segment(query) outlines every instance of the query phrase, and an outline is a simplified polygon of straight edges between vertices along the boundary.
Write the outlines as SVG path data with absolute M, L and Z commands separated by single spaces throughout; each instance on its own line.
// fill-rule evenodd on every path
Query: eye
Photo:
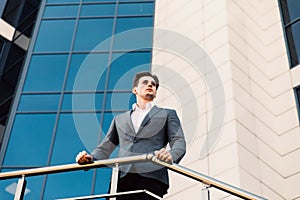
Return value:
M 157 84 L 153 81 L 151 81 L 151 85 L 155 87 L 156 85 Z
M 148 84 L 148 80 L 144 80 L 142 83 L 142 84 L 147 85 Z

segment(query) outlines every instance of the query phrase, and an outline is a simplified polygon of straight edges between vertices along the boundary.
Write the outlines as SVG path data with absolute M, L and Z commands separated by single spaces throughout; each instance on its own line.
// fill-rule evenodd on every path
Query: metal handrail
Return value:
M 203 183 L 209 186 L 209 187 L 213 187 L 228 193 L 247 200 L 267 200 L 267 199 L 239 188 L 234 186 L 218 180 L 211 177 L 195 171 L 174 163 L 172 164 L 161 161 L 154 156 L 152 156 L 152 161 L 173 171 Z
M 142 155 L 134 156 L 117 158 L 102 160 L 95 161 L 94 163 L 84 165 L 72 164 L 53 166 L 31 169 L 0 173 L 0 180 L 8 179 L 13 178 L 17 178 L 41 175 L 48 174 L 64 172 L 80 170 L 86 170 L 94 168 L 98 168 L 102 167 L 120 165 L 133 163 L 140 162 L 153 162 L 175 172 L 198 181 L 215 188 L 228 193 L 247 200 L 267 200 L 267 199 L 241 189 L 203 174 L 192 170 L 174 163 L 172 164 L 161 161 L 151 154 L 144 154 Z
M 33 176 L 49 174 L 64 172 L 83 170 L 88 170 L 88 169 L 104 167 L 109 166 L 113 166 L 117 163 L 122 164 L 129 164 L 135 162 L 144 162 L 149 161 L 148 155 L 149 156 L 151 155 L 144 154 L 142 155 L 134 156 L 117 158 L 101 160 L 98 160 L 90 164 L 80 165 L 79 166 L 76 162 L 75 164 L 70 164 L 53 166 L 37 168 L 22 170 L 17 171 L 7 172 L 0 173 L 0 180 L 8 179 L 13 178 L 20 178 L 24 176 L 26 177 Z

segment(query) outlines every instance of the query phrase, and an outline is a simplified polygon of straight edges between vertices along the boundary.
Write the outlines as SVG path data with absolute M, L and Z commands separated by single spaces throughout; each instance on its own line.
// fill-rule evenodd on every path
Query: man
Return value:
M 161 108 L 155 105 L 153 101 L 156 96 L 159 83 L 157 76 L 153 75 L 149 72 L 140 72 L 135 75 L 132 92 L 136 95 L 136 101 L 131 110 L 115 117 L 112 122 L 105 139 L 95 149 L 91 154 L 87 154 L 84 150 L 77 155 L 76 160 L 79 164 L 85 164 L 90 163 L 94 160 L 108 159 L 115 147 L 119 145 L 119 157 L 129 156 L 152 153 L 159 159 L 166 162 L 171 162 L 178 163 L 184 155 L 186 150 L 186 144 L 180 122 L 175 110 Z M 168 173 L 166 169 L 153 163 L 148 162 L 146 163 L 138 163 L 120 166 L 120 177 L 118 182 L 117 191 L 120 192 L 145 189 L 161 197 L 166 194 L 169 186 Z M 116 198 L 124 200 L 128 199 L 132 200 L 137 199 L 141 200 L 154 199 L 147 196 L 128 197 L 124 196 Z M 165 147 L 169 144 L 169 150 Z

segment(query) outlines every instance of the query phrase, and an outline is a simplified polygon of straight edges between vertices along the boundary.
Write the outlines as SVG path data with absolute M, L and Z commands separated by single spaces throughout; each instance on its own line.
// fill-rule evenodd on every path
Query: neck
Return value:
M 141 99 L 137 99 L 137 104 L 140 109 L 145 109 L 146 108 L 146 104 L 150 102 L 153 102 L 153 100 L 147 100 Z

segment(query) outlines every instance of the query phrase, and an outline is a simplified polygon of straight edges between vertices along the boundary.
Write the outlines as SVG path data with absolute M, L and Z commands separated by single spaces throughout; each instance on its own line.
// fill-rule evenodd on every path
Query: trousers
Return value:
M 128 173 L 126 176 L 119 179 L 117 188 L 117 192 L 124 192 L 136 190 L 147 190 L 161 197 L 166 194 L 169 187 L 169 186 L 162 182 L 151 178 L 144 177 L 137 173 Z M 145 193 L 140 193 L 142 194 L 133 194 L 120 196 L 115 199 L 119 200 L 157 200 L 157 199 Z

